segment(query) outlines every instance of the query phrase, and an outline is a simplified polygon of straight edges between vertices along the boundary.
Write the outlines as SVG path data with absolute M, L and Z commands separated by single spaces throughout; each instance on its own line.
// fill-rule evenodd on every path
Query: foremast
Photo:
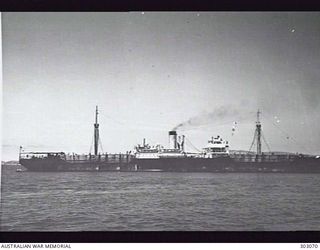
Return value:
M 95 120 L 94 127 L 94 155 L 98 155 L 98 151 L 99 139 L 99 131 L 98 114 L 98 106 L 96 106 Z

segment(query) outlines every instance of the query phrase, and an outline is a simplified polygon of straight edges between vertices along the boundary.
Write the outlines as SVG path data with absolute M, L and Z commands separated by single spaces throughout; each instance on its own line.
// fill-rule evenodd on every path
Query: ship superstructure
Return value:
M 208 140 L 208 143 L 206 147 L 204 148 L 203 149 L 203 156 L 207 158 L 211 158 L 224 156 L 228 156 L 229 154 L 229 148 L 228 141 L 223 140 L 219 135 L 215 137 L 212 136 L 210 140 Z

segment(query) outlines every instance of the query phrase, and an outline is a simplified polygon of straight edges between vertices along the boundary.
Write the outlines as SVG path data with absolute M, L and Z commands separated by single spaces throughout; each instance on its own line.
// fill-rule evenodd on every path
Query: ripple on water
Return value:
M 287 231 L 296 230 L 319 230 L 320 208 L 318 204 L 318 196 L 320 189 L 318 183 L 320 175 L 304 174 L 242 174 L 230 173 L 226 174 L 202 173 L 107 173 L 33 173 L 29 172 L 17 173 L 14 169 L 4 168 L 2 172 L 2 196 L 1 231 L 72 231 L 153 230 L 177 230 L 181 231 L 198 230 L 211 231 L 220 230 L 283 230 Z

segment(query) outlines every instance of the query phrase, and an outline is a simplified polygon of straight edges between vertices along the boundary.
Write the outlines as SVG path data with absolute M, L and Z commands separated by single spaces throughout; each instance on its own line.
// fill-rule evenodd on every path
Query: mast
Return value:
M 260 117 L 260 113 L 261 113 L 259 109 L 258 108 L 257 115 L 256 127 L 257 143 L 257 154 L 260 155 L 261 155 L 261 128 Z
M 94 129 L 94 154 L 96 155 L 98 154 L 98 150 L 99 136 L 99 132 L 98 115 L 98 106 L 96 106 L 95 120 Z
M 22 146 L 20 146 L 19 149 L 19 161 L 20 163 L 22 149 Z

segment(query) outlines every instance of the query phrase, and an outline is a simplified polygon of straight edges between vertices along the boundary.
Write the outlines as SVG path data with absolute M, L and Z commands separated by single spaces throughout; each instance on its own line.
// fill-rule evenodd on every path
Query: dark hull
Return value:
M 246 162 L 234 159 L 230 157 L 204 158 L 196 158 L 185 157 L 181 158 L 142 159 L 137 159 L 133 158 L 129 161 L 118 163 L 120 162 L 87 161 L 76 161 L 70 162 L 60 159 L 21 159 L 19 163 L 30 171 L 46 172 L 55 171 L 61 172 L 74 171 L 153 171 L 176 172 L 267 172 L 300 173 L 320 173 L 320 159 L 312 158 L 298 158 L 293 160 L 273 161 L 256 161 Z
M 126 163 L 118 164 L 120 163 L 100 162 L 85 161 L 79 162 L 68 162 L 64 160 L 58 159 L 21 159 L 20 164 L 24 166 L 28 171 L 41 172 L 68 172 L 79 171 L 83 172 L 88 171 L 120 171 L 121 166 Z M 129 169 L 129 164 L 126 164 L 126 168 Z
M 238 161 L 229 157 L 224 157 L 220 158 L 184 158 L 176 159 L 172 158 L 156 159 L 137 159 L 133 160 L 137 171 L 155 171 L 178 172 L 272 172 L 295 173 L 320 173 L 320 159 L 297 159 L 293 161 L 265 162 L 244 162 Z

